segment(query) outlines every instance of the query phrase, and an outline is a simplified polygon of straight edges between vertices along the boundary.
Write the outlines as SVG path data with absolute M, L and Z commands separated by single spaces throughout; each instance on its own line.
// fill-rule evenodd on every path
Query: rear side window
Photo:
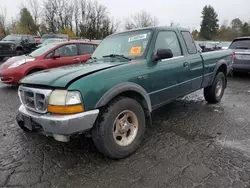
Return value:
M 158 49 L 170 49 L 172 52 L 174 57 L 182 56 L 182 52 L 180 46 L 176 33 L 172 31 L 160 31 L 157 37 L 155 47 L 155 51 L 156 53 Z
M 181 33 L 184 39 L 187 49 L 189 54 L 195 54 L 197 53 L 197 49 L 192 36 L 191 36 L 190 32 L 184 31 L 182 32 Z
M 238 39 L 233 41 L 229 48 L 232 49 L 250 49 L 250 37 L 249 39 L 247 38 L 245 39 Z
M 80 51 L 80 55 L 91 54 L 93 53 L 96 47 L 95 45 L 89 44 L 80 44 L 80 49 L 79 47 Z

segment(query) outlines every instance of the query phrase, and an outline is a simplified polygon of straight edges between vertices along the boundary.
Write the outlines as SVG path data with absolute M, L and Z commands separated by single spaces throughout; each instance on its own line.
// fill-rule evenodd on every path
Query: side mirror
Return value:
M 55 59 L 60 58 L 60 54 L 54 54 L 53 57 Z
M 154 55 L 153 59 L 156 61 L 164 59 L 168 59 L 173 57 L 173 54 L 171 50 L 169 49 L 158 49 L 156 55 Z

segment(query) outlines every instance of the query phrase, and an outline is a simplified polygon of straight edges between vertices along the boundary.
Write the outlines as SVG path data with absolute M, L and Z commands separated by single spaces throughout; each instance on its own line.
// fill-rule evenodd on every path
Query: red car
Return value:
M 21 79 L 30 74 L 39 71 L 52 68 L 69 65 L 73 64 L 84 63 L 89 59 L 96 48 L 98 44 L 86 42 L 74 41 L 75 42 L 52 43 L 37 49 L 28 55 L 18 56 L 10 58 L 6 62 L 1 65 L 0 70 L 0 82 L 7 84 L 14 84 L 12 85 L 18 84 Z

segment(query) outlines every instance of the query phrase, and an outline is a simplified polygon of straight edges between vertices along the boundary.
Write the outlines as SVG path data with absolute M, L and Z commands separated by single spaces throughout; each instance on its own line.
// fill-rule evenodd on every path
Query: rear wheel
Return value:
M 108 157 L 116 159 L 123 158 L 134 153 L 142 141 L 144 136 L 145 130 L 145 117 L 143 109 L 139 103 L 135 99 L 121 97 L 113 101 L 100 116 L 93 129 L 92 130 L 92 138 L 98 150 Z
M 204 96 L 206 101 L 210 103 L 216 103 L 220 102 L 220 101 L 223 96 L 226 85 L 226 78 L 224 74 L 225 73 L 219 72 L 216 76 L 212 85 L 213 86 L 211 86 L 204 88 Z

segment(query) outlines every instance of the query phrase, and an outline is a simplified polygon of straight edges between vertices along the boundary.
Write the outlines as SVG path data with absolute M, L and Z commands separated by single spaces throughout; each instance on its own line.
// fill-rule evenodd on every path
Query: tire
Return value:
M 24 54 L 25 53 L 21 50 L 17 50 L 16 53 L 17 56 L 20 56 Z
M 37 72 L 42 71 L 39 69 L 33 69 L 35 70 L 31 70 L 31 71 L 26 74 L 29 75 L 30 75 Z
M 218 72 L 213 82 L 212 86 L 211 86 L 204 88 L 204 94 L 205 100 L 209 103 L 216 103 L 220 102 L 223 96 L 226 85 L 226 78 L 224 73 L 220 72 Z
M 16 121 L 19 127 L 25 132 L 31 132 L 31 130 L 30 130 L 24 126 L 24 122 L 23 121 L 20 113 L 18 113 L 16 117 Z
M 141 143 L 143 139 L 145 131 L 145 127 L 146 123 L 144 111 L 141 105 L 135 100 L 130 98 L 124 97 L 119 97 L 110 103 L 103 112 L 98 119 L 92 130 L 92 138 L 98 150 L 105 155 L 113 159 L 118 159 L 126 157 L 134 153 Z M 128 124 L 124 123 L 124 122 L 115 126 L 115 122 L 122 122 L 124 118 Z M 121 124 L 125 125 L 123 130 Z M 134 126 L 125 127 L 130 124 Z M 127 113 L 127 118 L 125 117 Z M 128 139 L 123 139 L 126 137 Z M 125 131 L 125 133 L 121 132 Z M 122 135 L 124 136 L 117 136 Z
M 233 71 L 233 76 L 236 77 L 240 77 L 242 74 L 239 72 Z

